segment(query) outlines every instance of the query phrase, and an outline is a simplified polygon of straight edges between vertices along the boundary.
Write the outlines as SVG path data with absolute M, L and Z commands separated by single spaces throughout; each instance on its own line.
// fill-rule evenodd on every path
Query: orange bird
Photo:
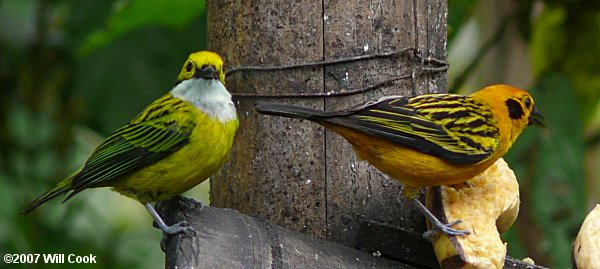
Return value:
M 443 224 L 433 216 L 417 198 L 420 188 L 431 186 L 448 185 L 460 183 L 480 174 L 506 153 L 523 130 L 530 125 L 543 126 L 543 118 L 537 110 L 532 97 L 527 91 L 507 85 L 494 85 L 482 89 L 468 96 L 452 94 L 429 94 L 412 97 L 401 97 L 395 96 L 385 97 L 375 102 L 369 102 L 357 108 L 343 111 L 328 112 L 283 104 L 258 102 L 255 110 L 263 114 L 306 119 L 317 123 L 345 138 L 353 147 L 359 159 L 365 160 L 380 170 L 404 185 L 403 193 L 427 217 L 437 230 L 450 235 L 464 235 L 470 232 L 450 228 L 461 220 L 448 224 Z

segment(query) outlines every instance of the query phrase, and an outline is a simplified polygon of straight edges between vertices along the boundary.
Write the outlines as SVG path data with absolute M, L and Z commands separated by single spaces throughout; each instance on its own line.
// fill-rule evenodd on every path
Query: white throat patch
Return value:
M 201 78 L 193 78 L 181 82 L 172 89 L 171 93 L 174 97 L 191 102 L 196 107 L 211 117 L 217 118 L 224 123 L 232 120 L 237 119 L 237 113 L 230 94 L 219 80 L 209 80 Z

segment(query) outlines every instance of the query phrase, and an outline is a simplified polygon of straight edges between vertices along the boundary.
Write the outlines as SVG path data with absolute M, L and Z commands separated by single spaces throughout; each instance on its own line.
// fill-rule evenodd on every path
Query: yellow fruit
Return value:
M 574 268 L 579 269 L 596 269 L 600 268 L 600 203 L 587 215 L 573 244 L 573 256 Z
M 428 188 L 426 202 L 427 207 L 442 221 L 452 222 L 460 219 L 462 222 L 455 225 L 456 228 L 473 231 L 469 234 L 464 236 L 457 236 L 438 234 L 432 238 L 432 244 L 441 267 L 445 269 L 470 268 L 503 268 L 506 251 L 506 244 L 500 239 L 500 233 L 507 230 L 514 222 L 518 214 L 520 201 L 519 196 L 518 183 L 514 174 L 502 158 L 481 174 L 463 183 L 451 186 L 444 186 Z

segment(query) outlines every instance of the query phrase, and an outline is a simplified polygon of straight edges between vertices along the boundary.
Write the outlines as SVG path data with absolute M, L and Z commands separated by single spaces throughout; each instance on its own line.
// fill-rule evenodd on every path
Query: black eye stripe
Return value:
M 522 107 L 520 103 L 517 101 L 513 99 L 509 99 L 506 101 L 506 105 L 508 109 L 510 119 L 521 119 L 523 116 L 524 112 Z

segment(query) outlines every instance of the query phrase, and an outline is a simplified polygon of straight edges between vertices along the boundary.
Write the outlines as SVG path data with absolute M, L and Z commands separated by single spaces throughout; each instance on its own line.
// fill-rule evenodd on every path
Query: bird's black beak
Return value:
M 540 127 L 545 127 L 544 121 L 545 121 L 543 116 L 541 114 L 537 109 L 538 108 L 534 106 L 529 118 L 529 125 L 532 125 Z
M 209 65 L 203 67 L 199 70 L 196 70 L 195 74 L 194 75 L 195 78 L 201 78 L 210 80 L 213 79 L 219 80 L 220 78 L 219 73 L 213 66 Z

